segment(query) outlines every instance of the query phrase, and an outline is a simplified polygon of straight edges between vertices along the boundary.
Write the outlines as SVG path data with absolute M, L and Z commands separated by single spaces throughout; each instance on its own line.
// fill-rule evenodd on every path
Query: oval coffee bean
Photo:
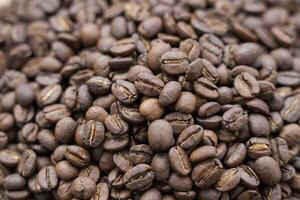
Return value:
M 171 167 L 178 175 L 185 176 L 189 174 L 190 173 L 192 169 L 190 161 L 187 155 L 184 150 L 180 147 L 179 146 L 175 146 L 170 149 L 168 154 Z

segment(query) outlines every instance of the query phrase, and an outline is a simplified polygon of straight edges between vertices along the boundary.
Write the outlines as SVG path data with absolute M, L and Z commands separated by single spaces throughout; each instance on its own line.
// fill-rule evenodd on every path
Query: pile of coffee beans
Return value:
M 9 200 L 195 200 L 300 200 L 300 4 L 298 0 L 10 0 L 3 3 L 6 7 L 0 11 L 0 200 Z

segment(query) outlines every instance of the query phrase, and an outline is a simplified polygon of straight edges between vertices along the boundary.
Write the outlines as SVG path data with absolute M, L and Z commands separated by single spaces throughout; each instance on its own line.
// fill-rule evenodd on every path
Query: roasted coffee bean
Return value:
M 105 129 L 104 125 L 100 122 L 95 121 L 93 120 L 89 120 L 79 125 L 77 128 L 75 136 L 75 139 L 78 144 L 82 144 L 84 146 L 91 148 L 95 147 L 99 145 L 104 141 L 105 135 Z
M 55 103 L 59 98 L 62 93 L 62 87 L 58 84 L 53 84 L 48 86 L 47 86 L 38 93 L 37 98 L 37 103 L 42 107 Z
M 253 137 L 249 139 L 246 144 L 247 152 L 247 154 L 250 158 L 255 159 L 256 159 L 262 156 L 267 156 L 271 155 L 272 151 L 271 143 L 268 139 L 264 138 L 257 137 Z
M 171 125 L 168 121 L 164 120 L 155 120 L 149 125 L 148 132 L 148 139 L 150 147 L 155 151 L 157 151 L 159 152 L 168 150 L 174 143 L 173 130 Z
M 137 91 L 134 85 L 131 83 L 127 81 L 122 80 L 118 80 L 113 84 L 111 89 L 112 93 L 116 96 L 117 99 L 126 104 L 131 104 L 135 102 L 138 96 Z
M 178 175 L 184 176 L 189 175 L 192 169 L 190 161 L 187 155 L 184 150 L 180 147 L 179 146 L 175 146 L 170 149 L 168 154 L 169 158 L 170 165 L 171 167 Z
M 171 125 L 173 129 L 174 134 L 180 134 L 185 128 L 189 127 L 189 126 L 194 124 L 194 120 L 191 114 L 186 114 L 178 112 L 174 112 L 165 116 L 165 120 L 167 120 Z
M 159 95 L 159 101 L 163 106 L 167 106 L 171 104 L 175 103 L 175 101 L 179 98 L 181 93 L 182 87 L 179 82 L 174 81 L 170 81 L 164 86 Z
M 201 141 L 204 135 L 204 131 L 202 127 L 198 125 L 192 125 L 188 127 L 181 132 L 177 139 L 176 144 L 184 149 L 192 149 L 198 145 Z
M 183 52 L 178 50 L 172 50 L 165 53 L 161 56 L 161 69 L 168 74 L 172 75 L 176 75 L 183 74 L 185 71 L 188 65 L 188 59 L 187 55 Z
M 26 181 L 25 180 L 21 175 L 17 174 L 11 174 L 7 176 L 6 176 L 4 180 L 4 185 L 3 185 L 6 190 L 20 190 L 24 188 L 26 184 Z
M 292 122 L 296 122 L 300 117 L 300 97 L 298 96 L 293 96 L 286 98 L 286 100 L 284 102 L 283 108 L 282 108 L 280 113 L 283 119 L 288 122 L 290 123 Z
M 221 176 L 219 180 L 216 184 L 216 189 L 222 192 L 225 192 L 233 189 L 234 188 L 239 184 L 241 177 L 239 170 L 236 168 L 232 168 L 225 170 Z
M 4 149 L 0 151 L 0 163 L 4 165 L 4 166 L 11 167 L 15 167 L 19 162 L 21 158 L 21 156 L 17 151 L 8 149 Z
M 238 168 L 239 174 L 240 172 L 241 183 L 244 185 L 249 188 L 253 188 L 257 187 L 260 183 L 260 181 L 258 177 L 254 171 L 249 166 L 245 165 L 240 165 Z
M 54 167 L 52 166 L 45 166 L 47 167 L 43 167 L 39 172 L 37 178 L 39 184 L 43 190 L 48 191 L 53 190 L 58 184 L 58 178 Z
M 70 117 L 66 117 L 61 119 L 56 123 L 55 128 L 55 137 L 57 140 L 58 141 L 62 143 L 68 143 L 72 141 L 76 130 L 77 124 L 74 120 L 74 119 Z
M 218 98 L 219 96 L 219 94 L 217 90 L 217 86 L 212 82 L 208 80 L 208 79 L 204 77 L 199 77 L 194 83 L 194 89 L 196 94 L 200 96 L 208 99 L 212 99 L 213 100 Z
M 91 92 L 92 93 L 96 95 L 101 95 L 109 93 L 112 85 L 112 83 L 108 78 L 100 76 L 94 76 L 90 78 L 86 83 L 88 87 L 88 88 Z
M 71 146 L 68 146 L 65 152 L 65 158 L 72 164 L 78 167 L 84 167 L 88 165 L 90 161 L 90 155 L 88 151 L 83 148 L 79 146 L 73 145 L 69 145 Z
M 156 120 L 161 118 L 164 113 L 164 107 L 161 106 L 158 99 L 154 98 L 148 98 L 142 102 L 141 103 L 139 109 L 140 112 L 147 120 L 152 121 Z
M 69 181 L 67 180 L 72 180 L 78 176 L 79 172 L 79 170 L 74 166 L 67 161 L 65 160 L 64 160 L 57 163 L 56 162 L 55 169 L 56 173 L 58 177 L 62 180 Z
M 165 180 L 169 177 L 170 171 L 170 164 L 168 159 L 168 155 L 165 153 L 157 153 L 153 158 L 151 164 L 153 170 L 155 174 L 155 179 L 159 181 L 161 181 Z
M 158 96 L 164 87 L 164 82 L 160 79 L 151 74 L 147 73 L 139 73 L 135 82 L 135 86 L 138 91 L 143 94 L 149 96 Z
M 279 137 L 272 139 L 271 142 L 272 152 L 272 156 L 279 164 L 281 166 L 285 164 L 289 161 L 289 149 L 286 141 L 283 139 Z
M 229 147 L 225 158 L 225 164 L 229 167 L 235 167 L 242 163 L 246 156 L 246 148 L 244 144 L 242 143 L 237 143 Z
M 285 140 L 287 142 L 288 146 L 292 146 L 298 144 L 299 140 L 300 140 L 300 136 L 299 132 L 300 130 L 300 126 L 298 124 L 292 123 L 291 124 L 285 125 L 281 130 L 279 134 L 279 136 Z
M 130 160 L 135 164 L 142 164 L 142 163 L 146 164 L 150 164 L 153 156 L 153 152 L 150 147 L 149 145 L 141 144 L 139 145 L 135 145 L 130 148 L 129 153 Z
M 18 170 L 17 168 L 18 173 L 22 175 L 24 177 L 28 177 L 32 176 L 35 171 L 37 163 L 37 156 L 35 152 L 31 150 L 25 150 L 23 153 L 21 158 L 18 164 Z
M 202 146 L 198 148 L 191 152 L 190 157 L 190 161 L 193 162 L 200 162 L 210 158 L 214 158 L 216 155 L 217 151 L 216 147 L 212 146 Z
M 272 158 L 268 156 L 265 156 L 258 158 L 255 162 L 254 168 L 255 166 L 255 171 L 262 182 L 267 185 L 270 186 L 277 184 L 280 181 L 281 177 L 281 173 L 280 168 L 277 162 Z
M 130 156 L 129 152 L 124 150 L 124 151 L 114 153 L 113 158 L 114 163 L 122 172 L 126 172 L 127 171 L 131 168 L 133 167 L 133 161 Z
M 71 188 L 71 192 L 74 197 L 81 199 L 89 199 L 93 196 L 96 191 L 96 185 L 90 178 L 86 177 L 84 177 L 80 176 L 73 180 Z
M 171 173 L 168 179 L 168 183 L 171 188 L 177 191 L 183 192 L 187 192 L 191 190 L 192 188 L 192 179 L 188 176 L 180 176 L 175 173 Z
M 100 177 L 100 171 L 98 167 L 94 165 L 90 165 L 86 167 L 81 169 L 79 173 L 79 176 L 87 177 L 91 179 L 96 183 L 97 183 Z
M 108 115 L 105 119 L 104 124 L 105 122 L 105 126 L 112 134 L 121 135 L 126 134 L 128 131 L 128 123 L 121 119 L 121 118 L 118 114 L 114 114 L 112 115 Z M 104 129 L 102 126 L 102 131 L 104 131 Z
M 96 191 L 94 195 L 91 199 L 92 200 L 109 200 L 110 194 L 110 189 L 107 183 L 98 183 L 96 186 Z
M 221 176 L 223 167 L 221 162 L 217 159 L 212 159 L 205 161 L 201 162 L 194 167 L 192 173 L 192 179 L 195 183 L 196 186 L 200 189 L 204 189 L 208 188 L 217 182 Z
M 230 131 L 236 131 L 240 130 L 245 127 L 248 121 L 248 116 L 246 112 L 241 108 L 237 107 L 233 107 L 225 112 L 223 115 L 223 119 L 222 123 L 225 128 Z
M 122 118 L 126 121 L 133 124 L 141 124 L 145 122 L 145 119 L 143 115 L 139 112 L 139 108 L 135 107 L 130 107 L 117 103 L 118 109 Z
M 200 47 L 199 43 L 195 40 L 191 39 L 187 39 L 181 42 L 180 43 L 179 48 L 181 51 L 186 53 L 188 57 L 189 60 L 192 61 L 198 58 L 200 54 Z
M 246 72 L 243 72 L 234 79 L 234 86 L 235 88 L 241 96 L 248 99 L 253 98 L 259 94 L 260 90 L 259 85 L 256 79 L 250 74 Z
M 154 173 L 152 170 L 151 166 L 144 164 L 139 164 L 129 170 L 124 174 L 123 181 L 126 187 L 131 190 L 135 190 L 142 191 L 148 189 L 152 185 L 154 177 Z

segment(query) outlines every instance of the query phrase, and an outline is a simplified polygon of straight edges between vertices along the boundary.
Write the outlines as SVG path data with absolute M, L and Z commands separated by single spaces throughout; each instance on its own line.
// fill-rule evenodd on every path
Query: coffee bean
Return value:
M 84 123 L 80 124 L 77 128 L 75 135 L 75 139 L 77 143 L 90 148 L 95 147 L 99 145 L 104 141 L 105 135 L 105 129 L 104 125 L 100 122 L 95 121 L 93 120 L 89 120 Z
M 55 168 L 56 173 L 59 178 L 66 181 L 71 180 L 72 180 L 76 177 L 77 177 L 79 173 L 78 169 L 67 161 L 65 160 L 56 163 Z
M 62 87 L 58 84 L 53 84 L 48 86 L 47 86 L 38 93 L 37 98 L 37 103 L 42 107 L 55 103 L 59 98 L 62 93 Z
M 177 191 L 183 192 L 187 192 L 191 190 L 192 188 L 192 179 L 188 176 L 180 176 L 175 173 L 171 173 L 168 179 L 168 183 L 171 188 Z
M 242 163 L 246 156 L 246 148 L 244 144 L 242 143 L 237 143 L 232 146 L 229 147 L 225 158 L 225 164 L 229 167 L 235 167 Z
M 158 96 L 162 90 L 164 86 L 164 82 L 158 78 L 151 74 L 147 73 L 139 73 L 135 82 L 136 89 L 141 93 L 148 96 Z
M 217 86 L 212 82 L 207 79 L 208 78 L 200 77 L 195 81 L 193 86 L 196 94 L 200 96 L 208 99 L 212 99 L 213 100 L 218 98 L 219 96 L 219 94 L 217 90 Z
M 181 93 L 182 88 L 180 84 L 178 82 L 174 81 L 170 81 L 165 85 L 161 91 L 160 95 L 159 96 L 159 102 L 164 106 L 166 106 L 175 103 L 175 102 L 179 97 Z
M 284 125 L 279 134 L 279 136 L 285 140 L 289 146 L 292 146 L 298 144 L 299 139 L 300 135 L 299 134 L 300 126 L 298 124 L 290 123 L 292 124 Z
M 149 98 L 141 102 L 139 109 L 140 112 L 147 120 L 152 121 L 156 120 L 161 118 L 164 113 L 164 109 L 160 104 L 158 99 L 154 98 Z
M 176 75 L 183 74 L 185 71 L 188 65 L 188 60 L 187 56 L 184 52 L 177 50 L 172 50 L 165 53 L 161 56 L 161 69 L 165 72 L 171 75 Z
M 271 142 L 272 152 L 272 156 L 279 164 L 281 166 L 285 164 L 289 161 L 289 151 L 287 143 L 285 140 L 279 137 L 272 139 Z
M 240 165 L 238 168 L 239 174 L 240 172 L 241 183 L 244 185 L 249 188 L 253 188 L 257 187 L 260 183 L 260 181 L 258 177 L 254 171 L 249 166 L 245 165 Z
M 109 93 L 112 85 L 112 83 L 108 78 L 99 76 L 92 76 L 86 83 L 88 88 L 90 92 L 96 95 L 101 95 Z
M 79 173 L 79 176 L 87 177 L 94 181 L 96 183 L 97 183 L 100 177 L 100 171 L 98 167 L 94 165 L 89 165 L 86 167 L 81 169 Z
M 272 158 L 267 156 L 262 156 L 264 157 L 261 157 L 255 161 L 255 171 L 262 182 L 269 186 L 271 186 L 277 184 L 280 180 L 281 176 L 281 172 L 279 166 L 276 161 Z
M 192 175 L 192 179 L 195 183 L 195 184 L 198 188 L 203 189 L 208 188 L 217 182 L 221 176 L 223 167 L 221 163 L 218 159 L 209 159 L 209 160 L 202 162 L 198 164 L 193 168 Z
M 155 120 L 149 125 L 148 132 L 148 139 L 150 147 L 155 151 L 161 152 L 162 151 L 168 150 L 174 143 L 173 130 L 171 125 L 168 121 L 164 120 Z
M 96 186 L 96 191 L 94 195 L 91 199 L 92 200 L 108 200 L 110 196 L 110 191 L 109 187 L 107 183 L 98 183 Z
M 74 136 L 76 130 L 77 124 L 74 120 L 74 119 L 70 117 L 66 117 L 61 119 L 56 123 L 55 128 L 55 137 L 59 142 L 64 143 L 68 143 L 73 140 L 73 136 Z
M 73 180 L 71 188 L 71 192 L 74 197 L 81 199 L 89 199 L 93 196 L 96 191 L 96 185 L 90 178 L 86 177 L 77 177 L 77 178 Z
M 105 119 L 104 124 L 105 122 L 105 126 L 112 134 L 121 135 L 126 134 L 128 132 L 128 128 L 129 128 L 127 123 L 123 120 L 121 118 L 118 114 L 114 114 L 112 115 L 108 115 Z M 104 127 L 102 127 L 102 132 L 104 131 Z
M 135 145 L 130 148 L 129 153 L 130 160 L 135 164 L 142 164 L 142 163 L 146 164 L 150 164 L 153 156 L 153 152 L 150 147 L 149 145 L 141 144 L 139 145 Z
M 132 154 L 130 156 L 130 152 L 126 151 L 122 151 L 120 152 L 114 153 L 113 158 L 114 163 L 122 172 L 126 172 L 127 171 L 131 168 L 132 168 L 134 164 L 133 163 L 134 160 L 132 158 L 131 160 Z M 139 156 L 138 154 L 137 156 Z
M 21 175 L 17 174 L 11 174 L 7 176 L 6 176 L 4 180 L 4 185 L 3 185 L 6 190 L 20 190 L 24 188 L 26 184 L 26 181 L 25 180 Z
M 184 176 L 189 175 L 192 169 L 190 161 L 187 155 L 184 150 L 180 147 L 179 146 L 175 146 L 170 149 L 168 154 L 171 167 L 178 175 Z
M 157 153 L 153 158 L 151 164 L 153 170 L 155 174 L 155 179 L 161 181 L 165 180 L 169 177 L 170 171 L 170 164 L 168 159 L 168 155 L 165 153 Z
M 192 125 L 188 127 L 181 132 L 177 139 L 176 144 L 184 149 L 192 149 L 198 145 L 201 141 L 204 135 L 204 132 L 202 127 L 198 125 Z
M 53 190 L 58 184 L 58 179 L 57 175 L 53 166 L 46 166 L 48 167 L 43 167 L 39 172 L 37 178 L 39 184 L 43 190 L 48 191 Z
M 246 72 L 243 72 L 234 79 L 234 86 L 235 88 L 242 97 L 249 99 L 249 98 L 253 98 L 257 95 L 258 95 L 260 90 L 259 87 L 258 83 L 255 78 L 250 74 Z
M 33 175 L 35 171 L 37 162 L 37 156 L 35 152 L 31 150 L 25 150 L 23 153 L 21 158 L 18 164 L 18 170 L 17 168 L 18 173 L 22 175 L 24 177 L 29 177 Z
M 225 170 L 221 176 L 219 180 L 216 184 L 216 189 L 222 192 L 225 192 L 231 190 L 236 187 L 239 183 L 241 178 L 241 176 L 238 169 L 236 168 L 231 168 L 226 170 Z
M 216 65 L 220 64 L 223 56 L 224 49 L 224 45 L 222 41 L 219 38 L 212 34 L 205 34 L 203 35 L 202 35 L 199 41 L 200 47 L 200 54 L 203 58 L 208 60 L 209 61 L 213 64 Z
M 151 187 L 154 177 L 154 173 L 152 170 L 151 166 L 144 164 L 139 164 L 127 171 L 124 175 L 124 176 L 123 180 L 126 187 L 131 190 L 135 190 L 142 191 L 147 189 L 150 187 Z
M 264 138 L 257 137 L 253 137 L 249 139 L 246 144 L 247 151 L 247 155 L 252 158 L 255 159 L 256 159 L 262 156 L 267 156 L 271 155 L 272 151 L 271 143 L 268 139 Z
M 65 158 L 72 164 L 78 167 L 84 167 L 88 165 L 90 161 L 90 156 L 88 151 L 87 151 L 83 148 L 79 146 L 73 145 L 69 145 L 71 146 L 68 146 L 65 152 Z
M 0 151 L 0 163 L 6 166 L 11 167 L 15 167 L 17 165 L 21 158 L 21 155 L 16 151 L 8 149 L 4 149 Z
M 282 108 L 280 113 L 283 119 L 288 122 L 296 122 L 300 117 L 299 110 L 300 112 L 300 103 L 299 96 L 291 96 L 293 97 L 288 97 L 284 102 L 283 108 Z
M 222 123 L 225 128 L 230 131 L 236 131 L 240 130 L 246 126 L 248 120 L 248 116 L 246 112 L 241 108 L 237 107 L 233 107 L 225 112 L 223 115 L 223 119 Z

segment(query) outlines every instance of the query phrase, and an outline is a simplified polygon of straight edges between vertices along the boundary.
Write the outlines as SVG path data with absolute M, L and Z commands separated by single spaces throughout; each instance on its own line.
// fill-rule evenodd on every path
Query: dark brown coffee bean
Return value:
M 92 200 L 109 200 L 110 194 L 110 189 L 108 184 L 106 183 L 98 183 L 96 186 L 96 191 L 94 195 L 91 199 Z
M 4 180 L 4 185 L 3 185 L 6 190 L 20 190 L 24 188 L 26 184 L 26 181 L 21 175 L 17 174 L 11 174 L 7 176 L 6 176 Z
M 179 49 L 183 52 L 185 52 L 187 55 L 189 60 L 192 61 L 198 58 L 200 54 L 200 47 L 199 43 L 195 40 L 191 39 L 187 39 L 181 42 L 180 43 Z
M 161 56 L 161 70 L 171 75 L 176 75 L 183 74 L 185 71 L 188 65 L 188 60 L 187 56 L 184 52 L 177 50 L 172 50 L 165 53 Z
M 58 184 L 58 179 L 57 175 L 53 166 L 46 166 L 48 167 L 43 167 L 39 172 L 37 177 L 39 185 L 40 185 L 43 190 L 48 191 L 49 191 L 55 188 Z
M 92 93 L 96 95 L 101 95 L 109 93 L 112 85 L 112 83 L 108 78 L 99 76 L 94 76 L 90 78 L 86 83 L 88 87 L 88 88 L 91 92 Z
M 187 192 L 191 190 L 193 185 L 192 180 L 189 176 L 179 176 L 179 175 L 175 173 L 171 173 L 168 179 L 168 183 L 171 188 L 177 191 L 183 192 Z
M 73 136 L 74 136 L 76 130 L 77 124 L 71 117 L 65 117 L 58 121 L 55 126 L 55 137 L 57 140 L 58 141 L 62 143 L 68 143 L 73 140 Z
M 298 96 L 287 97 L 284 103 L 284 105 L 280 113 L 283 119 L 288 122 L 296 122 L 300 117 L 300 97 Z
M 27 107 L 25 106 L 30 106 L 35 100 L 35 94 L 33 88 L 27 83 L 22 83 L 17 86 L 15 90 L 16 94 L 16 101 L 21 105 Z
M 240 172 L 241 183 L 244 185 L 249 188 L 253 188 L 257 187 L 260 183 L 260 181 L 258 177 L 254 171 L 249 166 L 245 165 L 240 165 L 238 168 L 239 174 Z
M 143 36 L 147 38 L 151 38 L 155 36 L 161 30 L 162 26 L 162 20 L 158 17 L 154 16 L 152 17 L 151 17 L 142 21 L 138 28 L 138 32 Z
M 246 112 L 241 108 L 237 107 L 233 107 L 225 112 L 223 115 L 223 119 L 222 123 L 225 128 L 230 131 L 236 131 L 240 130 L 245 127 L 248 121 L 248 116 Z
M 289 155 L 289 150 L 287 142 L 283 139 L 279 137 L 272 139 L 271 142 L 272 152 L 272 156 L 279 164 L 281 166 L 285 164 L 289 161 L 290 156 Z
M 141 195 L 140 199 L 143 200 L 149 200 L 153 199 L 162 200 L 162 196 L 161 192 L 157 189 L 155 188 L 151 188 L 153 189 L 150 189 L 146 191 Z
M 100 177 L 100 170 L 97 166 L 93 165 L 90 165 L 86 167 L 81 169 L 79 173 L 79 176 L 87 177 L 94 181 L 96 183 L 97 183 Z
M 90 178 L 86 177 L 83 177 L 81 176 L 73 180 L 71 188 L 72 195 L 76 197 L 76 198 L 83 199 L 89 199 L 93 196 L 96 191 L 96 185 Z
M 197 58 L 191 62 L 187 67 L 185 71 L 185 76 L 187 80 L 187 81 L 191 81 L 196 79 L 200 77 L 203 71 L 204 65 L 203 61 L 204 59 Z
M 223 167 L 221 163 L 218 159 L 211 159 L 206 161 L 205 161 L 198 164 L 193 168 L 192 175 L 191 174 L 192 179 L 195 183 L 196 186 L 201 189 L 205 189 L 208 188 L 217 182 L 221 176 Z
M 204 135 L 204 131 L 202 127 L 198 125 L 192 125 L 188 127 L 181 132 L 177 139 L 176 144 L 184 149 L 192 149 L 198 145 L 201 141 Z
M 149 125 L 148 130 L 148 138 L 149 144 L 151 148 L 152 149 L 159 152 L 168 150 L 174 143 L 173 130 L 171 125 L 168 121 L 164 120 L 155 120 Z
M 142 191 L 147 189 L 150 187 L 151 187 L 154 177 L 154 173 L 152 170 L 151 166 L 144 164 L 139 164 L 127 171 L 124 175 L 124 176 L 123 180 L 126 187 L 131 190 L 135 190 Z
M 179 83 L 175 81 L 170 81 L 164 86 L 159 95 L 159 102 L 164 106 L 166 106 L 175 103 L 175 102 L 179 97 L 181 93 L 182 88 L 180 84 L 181 83 Z
M 149 145 L 141 144 L 139 145 L 135 145 L 130 148 L 129 153 L 130 160 L 136 165 L 144 163 L 145 164 L 150 164 L 153 156 L 153 152 L 150 147 Z
M 133 164 L 132 160 L 128 151 L 122 151 L 114 153 L 113 158 L 114 163 L 122 172 L 126 172 L 127 171 L 131 168 L 132 168 L 134 164 Z
M 35 152 L 31 150 L 25 150 L 23 153 L 18 165 L 18 170 L 17 168 L 18 173 L 22 175 L 24 177 L 28 177 L 32 176 L 35 171 L 37 163 L 37 156 Z
M 225 164 L 229 167 L 235 167 L 242 163 L 243 161 L 246 157 L 246 148 L 244 144 L 242 143 L 237 143 L 229 147 L 225 158 Z
M 254 77 L 250 74 L 246 72 L 243 72 L 234 79 L 234 86 L 235 88 L 242 97 L 249 99 L 249 98 L 253 98 L 257 95 L 259 94 L 260 89 L 258 83 Z
M 170 171 L 170 164 L 168 159 L 168 155 L 165 153 L 157 153 L 153 158 L 151 164 L 153 170 L 155 174 L 155 179 L 159 181 L 161 181 L 165 180 L 169 177 Z
M 281 173 L 280 168 L 276 161 L 272 158 L 267 156 L 262 156 L 264 157 L 261 157 L 255 161 L 255 171 L 262 182 L 266 184 L 267 185 L 271 186 L 276 184 L 280 181 L 281 177 Z
M 171 49 L 170 45 L 162 41 L 158 41 L 153 44 L 152 44 L 147 56 L 147 64 L 151 70 L 155 71 L 159 71 L 160 69 L 160 60 L 161 56 L 167 52 Z
M 129 38 L 124 38 L 126 39 L 119 40 L 117 41 L 111 46 L 110 51 L 114 56 L 130 56 L 135 50 L 135 41 L 133 39 Z
M 105 129 L 104 125 L 100 122 L 98 122 L 93 120 L 89 120 L 79 125 L 77 128 L 75 136 L 75 139 L 78 144 L 84 144 L 82 145 L 90 148 L 95 147 L 99 145 L 104 141 L 105 135 Z
M 68 146 L 65 152 L 65 158 L 72 164 L 78 167 L 84 167 L 88 165 L 90 161 L 90 156 L 88 151 L 87 151 L 83 148 L 79 146 L 73 145 L 69 145 L 71 146 Z
M 148 96 L 158 96 L 161 92 L 164 87 L 164 82 L 160 79 L 151 74 L 147 73 L 139 73 L 135 82 L 136 89 L 141 93 Z
M 238 169 L 236 168 L 231 168 L 226 170 L 225 170 L 221 176 L 219 180 L 216 184 L 216 189 L 220 191 L 225 192 L 231 190 L 236 187 L 239 183 L 241 178 L 241 176 Z
M 271 144 L 269 140 L 265 138 L 255 137 L 253 137 L 249 139 L 246 144 L 247 152 L 247 154 L 250 158 L 255 159 L 256 159 L 262 156 L 267 156 L 271 155 L 272 151 L 272 149 Z
M 108 115 L 105 119 L 104 124 L 105 122 L 105 126 L 112 134 L 121 135 L 126 134 L 128 131 L 128 123 L 121 119 L 120 115 L 116 114 L 112 114 L 114 115 Z M 104 132 L 104 129 L 103 130 Z
M 217 90 L 217 86 L 212 82 L 207 79 L 208 78 L 200 77 L 194 83 L 194 87 L 193 85 L 196 94 L 202 97 L 209 99 L 217 99 L 219 96 L 219 94 Z
M 41 106 L 43 107 L 54 103 L 58 100 L 62 92 L 62 87 L 58 84 L 54 84 L 46 87 L 42 90 L 39 93 L 37 97 L 37 103 Z
M 19 161 L 20 161 L 21 157 L 21 156 L 17 151 L 8 149 L 4 149 L 0 151 L 0 163 L 4 165 L 5 166 L 9 167 L 13 167 L 17 166 Z
M 298 144 L 299 140 L 300 140 L 300 136 L 299 132 L 300 130 L 300 126 L 298 124 L 292 123 L 291 124 L 285 125 L 281 130 L 279 134 L 279 136 L 285 140 L 289 146 L 292 146 Z
M 199 41 L 200 47 L 200 52 L 201 57 L 211 62 L 212 64 L 217 65 L 221 63 L 223 55 L 224 49 L 224 45 L 222 41 L 216 36 L 212 34 L 206 34 L 202 35 Z
M 62 180 L 67 180 L 65 181 L 72 180 L 78 176 L 79 172 L 79 170 L 74 166 L 67 161 L 65 160 L 58 162 L 55 166 L 55 170 L 58 177 Z
M 161 118 L 164 113 L 164 107 L 161 106 L 158 99 L 154 98 L 147 98 L 147 99 L 143 101 L 140 105 L 139 110 L 140 112 L 147 120 L 152 121 L 156 120 Z
M 170 149 L 168 154 L 171 167 L 178 175 L 185 176 L 191 173 L 192 168 L 191 165 L 190 161 L 187 155 L 184 150 L 180 147 L 179 146 L 175 146 Z
M 135 102 L 138 96 L 137 93 L 135 86 L 131 83 L 127 81 L 119 80 L 113 84 L 111 89 L 112 93 L 116 96 L 117 99 L 126 104 L 131 104 Z

